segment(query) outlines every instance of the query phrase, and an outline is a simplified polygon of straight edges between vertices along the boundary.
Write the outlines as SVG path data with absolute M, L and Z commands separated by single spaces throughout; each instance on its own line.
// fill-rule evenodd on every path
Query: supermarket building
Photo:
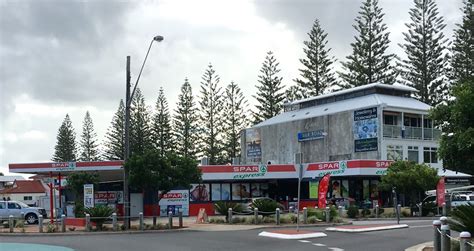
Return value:
M 189 198 L 187 207 L 190 215 L 196 215 L 200 208 L 206 208 L 207 214 L 214 214 L 213 203 L 220 200 L 242 202 L 254 197 L 269 197 L 279 201 L 287 207 L 296 206 L 298 176 L 301 169 L 301 206 L 316 206 L 318 181 L 325 173 L 331 173 L 331 184 L 328 196 L 332 201 L 342 205 L 354 203 L 362 207 L 370 207 L 377 203 L 382 206 L 389 205 L 390 194 L 379 190 L 378 185 L 380 178 L 394 160 L 407 160 L 428 164 L 438 170 L 438 175 L 447 177 L 447 186 L 470 185 L 472 176 L 442 169 L 442 164 L 437 155 L 438 142 L 441 132 L 433 126 L 433 122 L 428 117 L 430 106 L 410 97 L 416 90 L 407 86 L 376 84 L 362 86 L 285 104 L 283 113 L 242 131 L 241 138 L 242 156 L 231 164 L 225 165 L 206 165 L 205 159 L 200 166 L 202 173 L 202 184 L 193 184 L 189 192 L 185 191 Z M 73 171 L 90 171 L 99 172 L 104 183 L 100 184 L 97 199 L 103 201 L 115 203 L 120 213 L 123 202 L 115 197 L 123 197 L 120 193 L 123 189 L 122 182 L 123 162 L 107 162 L 67 163 L 10 164 L 10 172 L 35 173 L 50 179 Z M 142 211 L 147 215 L 152 215 L 152 194 L 131 193 L 132 216 Z M 114 199 L 107 201 L 108 195 L 116 193 Z

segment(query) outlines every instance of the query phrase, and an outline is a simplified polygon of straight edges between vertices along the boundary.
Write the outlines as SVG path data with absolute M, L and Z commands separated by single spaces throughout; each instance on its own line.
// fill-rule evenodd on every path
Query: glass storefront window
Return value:
M 365 180 L 364 178 L 363 183 L 363 199 L 365 200 L 369 199 L 370 194 L 369 185 L 369 180 Z
M 253 183 L 250 185 L 251 189 L 251 196 L 254 197 L 262 197 L 260 188 L 260 184 L 256 183 Z
M 342 180 L 341 190 L 342 194 L 343 199 L 344 198 L 348 198 L 349 196 L 349 189 L 348 180 Z

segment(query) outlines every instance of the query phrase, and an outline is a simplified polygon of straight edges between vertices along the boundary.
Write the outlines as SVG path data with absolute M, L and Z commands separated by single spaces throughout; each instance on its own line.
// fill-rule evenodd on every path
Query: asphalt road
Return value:
M 235 231 L 207 232 L 190 231 L 184 232 L 160 233 L 129 234 L 93 235 L 34 237 L 10 237 L 0 236 L 0 243 L 10 242 L 21 243 L 32 243 L 65 246 L 78 251 L 85 250 L 129 250 L 133 251 L 150 250 L 187 250 L 191 251 L 206 250 L 244 251 L 251 250 L 266 250 L 270 251 L 281 250 L 332 250 L 336 251 L 347 250 L 375 251 L 384 250 L 403 250 L 408 247 L 431 240 L 432 234 L 431 221 L 404 221 L 403 223 L 408 224 L 410 228 L 362 233 L 349 233 L 327 232 L 328 237 L 309 239 L 304 241 L 294 240 L 283 240 L 258 236 L 262 229 Z M 323 231 L 323 228 L 304 228 L 319 231 Z M 384 222 L 369 222 L 373 224 Z M 361 222 L 355 224 L 365 224 Z

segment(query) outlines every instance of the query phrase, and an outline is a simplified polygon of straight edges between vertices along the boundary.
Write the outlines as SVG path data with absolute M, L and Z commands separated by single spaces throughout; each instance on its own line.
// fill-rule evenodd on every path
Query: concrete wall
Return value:
M 352 129 L 353 123 L 353 111 L 346 111 L 344 112 L 306 119 L 259 127 L 261 138 L 262 157 L 261 162 L 266 163 L 271 160 L 273 164 L 279 164 L 294 163 L 294 155 L 299 152 L 303 152 L 303 163 L 319 162 L 324 161 L 355 159 L 377 159 L 380 154 L 376 151 L 357 153 L 354 152 L 354 138 Z M 307 132 L 321 130 L 328 134 L 322 139 L 318 139 L 302 142 L 298 142 L 297 136 L 298 132 Z M 246 157 L 245 132 L 242 135 L 242 163 L 248 164 L 252 163 Z M 382 120 L 379 116 L 379 124 Z

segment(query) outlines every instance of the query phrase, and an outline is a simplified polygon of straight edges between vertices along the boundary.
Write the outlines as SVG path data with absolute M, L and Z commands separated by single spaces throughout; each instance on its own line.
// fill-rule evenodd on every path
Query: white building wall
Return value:
M 7 198 L 10 197 L 10 200 L 19 201 L 23 202 L 26 204 L 31 205 L 36 203 L 37 204 L 38 204 L 39 198 L 46 195 L 46 193 L 15 193 L 13 194 L 2 194 L 0 195 L 0 199 L 3 199 L 3 197 Z M 26 196 L 30 196 L 32 197 L 31 200 L 24 200 L 24 196 L 25 198 Z

